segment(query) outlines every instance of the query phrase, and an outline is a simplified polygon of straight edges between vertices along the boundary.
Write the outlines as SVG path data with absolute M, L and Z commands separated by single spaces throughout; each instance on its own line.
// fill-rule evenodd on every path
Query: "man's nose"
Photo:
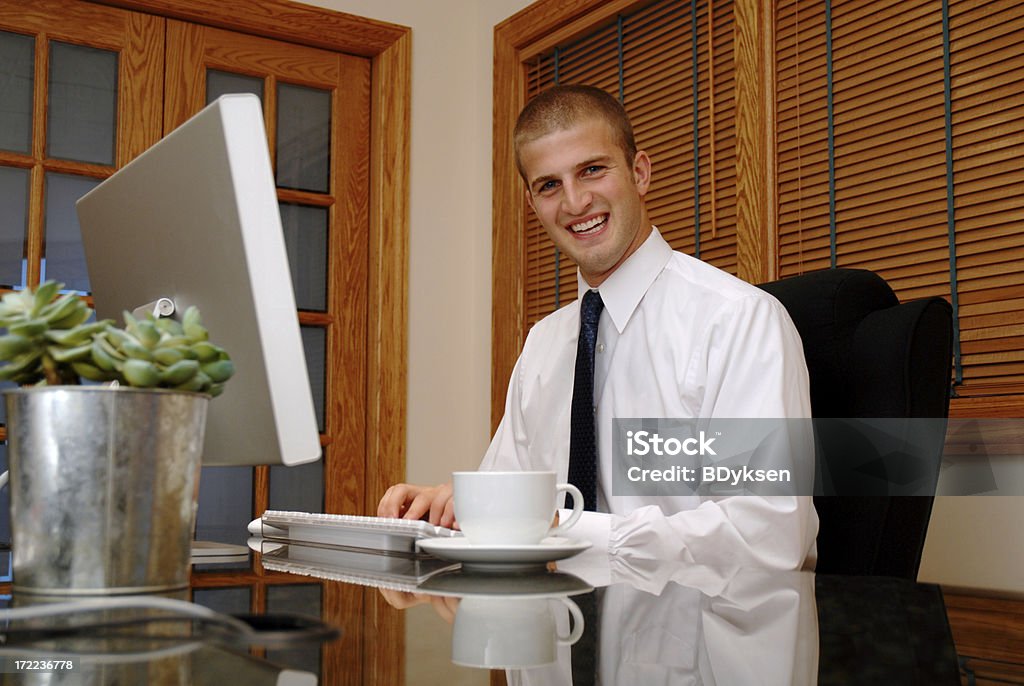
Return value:
M 564 209 L 567 213 L 576 215 L 581 214 L 589 207 L 592 201 L 592 194 L 578 183 L 566 183 L 563 188 L 563 205 Z

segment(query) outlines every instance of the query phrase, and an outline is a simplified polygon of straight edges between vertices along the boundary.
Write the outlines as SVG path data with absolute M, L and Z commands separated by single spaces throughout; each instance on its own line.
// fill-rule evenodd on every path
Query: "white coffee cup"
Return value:
M 459 665 L 497 669 L 529 668 L 556 662 L 558 647 L 572 645 L 578 641 L 584 630 L 582 613 L 576 604 L 567 597 L 522 598 L 509 596 L 500 598 L 480 597 L 463 598 L 456 612 L 452 637 L 452 661 Z M 566 609 L 571 617 L 572 630 L 565 635 L 558 630 L 558 624 L 565 624 L 564 613 Z
M 522 471 L 516 472 L 476 471 L 453 473 L 453 481 L 455 518 L 470 543 L 474 545 L 532 545 L 540 543 L 546 536 L 564 534 L 579 518 L 582 512 L 583 500 L 580 491 L 572 484 L 557 484 L 555 472 L 548 471 Z M 559 491 L 566 491 L 573 495 L 573 512 L 567 520 L 552 528 Z

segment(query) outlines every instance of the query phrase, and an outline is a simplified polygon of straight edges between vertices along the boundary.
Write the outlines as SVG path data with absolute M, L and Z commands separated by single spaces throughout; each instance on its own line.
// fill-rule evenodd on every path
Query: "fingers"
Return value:
M 430 514 L 429 521 L 434 524 L 438 524 L 449 528 L 454 521 L 452 493 L 452 489 L 450 484 L 442 484 L 435 489 L 430 507 Z
M 378 505 L 377 516 L 397 518 L 403 516 L 406 510 L 408 503 L 414 499 L 423 488 L 421 487 L 409 484 L 397 484 L 390 487 L 385 493 Z
M 381 517 L 399 517 L 407 519 L 426 519 L 432 524 L 450 527 L 455 526 L 451 484 L 444 484 L 434 487 L 425 487 L 408 484 L 396 484 L 388 489 L 378 504 L 377 515 Z
M 412 500 L 408 502 L 406 509 L 402 517 L 405 519 L 428 519 L 429 512 L 434 499 L 435 488 L 422 488 Z M 437 523 L 431 520 L 431 523 Z
M 379 592 L 389 605 L 400 610 L 404 610 L 425 603 L 432 602 L 432 597 L 421 594 L 417 594 L 405 591 L 401 591 L 390 589 L 378 589 Z
M 458 524 L 455 520 L 454 511 L 454 500 L 449 498 L 444 506 L 440 519 L 440 525 L 447 528 L 458 529 Z

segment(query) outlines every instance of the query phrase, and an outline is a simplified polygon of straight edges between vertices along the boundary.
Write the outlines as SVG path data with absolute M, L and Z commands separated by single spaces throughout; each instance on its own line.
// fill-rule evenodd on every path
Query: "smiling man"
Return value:
M 813 563 L 817 520 L 810 496 L 613 495 L 613 420 L 617 418 L 802 418 L 810 416 L 807 374 L 800 340 L 784 308 L 765 292 L 692 257 L 672 250 L 649 220 L 644 199 L 651 183 L 652 163 L 645 152 L 637 150 L 629 120 L 620 103 L 602 90 L 586 86 L 562 86 L 543 92 L 523 108 L 514 133 L 517 166 L 526 186 L 526 197 L 555 246 L 577 264 L 580 298 L 537 323 L 529 334 L 509 384 L 504 417 L 480 466 L 486 470 L 551 470 L 570 482 L 594 480 L 570 464 L 570 443 L 589 432 L 590 453 L 596 452 L 596 484 L 590 484 L 593 503 L 572 531 L 617 555 L 676 559 L 704 564 L 738 564 L 793 569 Z M 426 488 L 401 483 L 388 490 L 377 509 L 380 516 L 424 517 L 449 526 L 454 521 L 450 485 Z M 585 410 L 572 410 L 581 337 L 581 304 L 590 301 L 597 334 L 591 350 L 593 375 Z

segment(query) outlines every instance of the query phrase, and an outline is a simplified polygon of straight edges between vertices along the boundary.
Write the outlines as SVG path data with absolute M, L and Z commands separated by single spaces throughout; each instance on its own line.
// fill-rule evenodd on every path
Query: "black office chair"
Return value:
M 816 436 L 819 464 L 831 467 L 831 477 L 841 481 L 829 483 L 826 492 L 855 493 L 859 495 L 814 496 L 820 521 L 817 568 L 820 573 L 893 576 L 916 580 L 933 500 L 932 494 L 921 496 L 865 495 L 863 469 L 858 473 L 839 464 L 854 447 L 840 424 L 817 423 L 818 418 L 937 418 L 941 426 L 913 449 L 920 454 L 907 457 L 934 470 L 931 482 L 936 480 L 949 404 L 950 365 L 952 345 L 952 314 L 950 304 L 938 297 L 901 303 L 885 281 L 868 270 L 830 269 L 760 285 L 786 307 L 802 338 L 809 373 L 812 412 L 816 420 Z

